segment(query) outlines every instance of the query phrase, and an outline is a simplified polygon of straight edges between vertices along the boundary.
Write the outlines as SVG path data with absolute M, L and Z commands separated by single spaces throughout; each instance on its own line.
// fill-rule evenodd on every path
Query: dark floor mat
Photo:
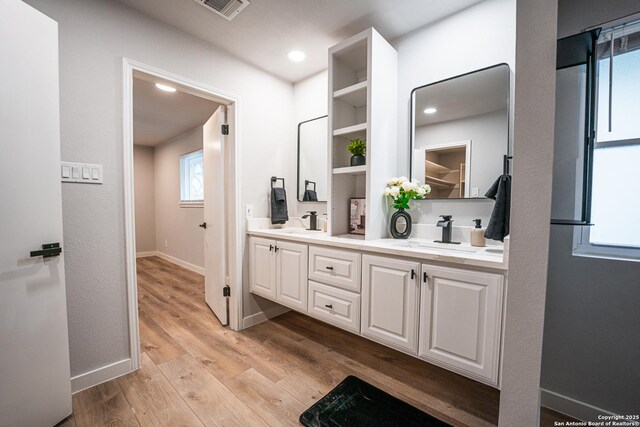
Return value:
M 445 427 L 450 425 L 424 412 L 369 384 L 354 376 L 348 376 L 330 392 L 312 406 L 300 416 L 300 422 L 306 427 L 357 427 L 362 426 L 371 427 L 382 426 L 386 427 L 395 426 Z

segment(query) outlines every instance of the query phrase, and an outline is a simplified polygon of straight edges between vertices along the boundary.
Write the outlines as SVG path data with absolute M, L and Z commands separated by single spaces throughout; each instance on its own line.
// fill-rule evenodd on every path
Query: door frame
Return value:
M 123 177 L 125 228 L 125 261 L 128 309 L 129 339 L 131 358 L 131 370 L 137 370 L 141 367 L 137 287 L 135 234 L 134 166 L 133 157 L 133 77 L 146 78 L 141 73 L 155 77 L 177 86 L 181 91 L 209 99 L 227 106 L 227 121 L 231 129 L 230 135 L 226 137 L 225 163 L 227 167 L 226 176 L 227 211 L 230 233 L 227 248 L 229 259 L 228 283 L 232 290 L 229 299 L 229 325 L 232 330 L 239 330 L 241 325 L 242 305 L 242 258 L 244 239 L 244 222 L 241 217 L 240 155 L 241 149 L 239 127 L 237 126 L 239 114 L 239 98 L 227 92 L 124 57 L 123 59 Z

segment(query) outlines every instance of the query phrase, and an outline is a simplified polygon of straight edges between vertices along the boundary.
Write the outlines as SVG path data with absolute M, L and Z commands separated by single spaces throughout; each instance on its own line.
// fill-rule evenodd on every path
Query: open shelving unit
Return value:
M 330 220 L 329 234 L 333 236 L 349 234 L 350 198 L 367 198 L 364 239 L 387 238 L 386 202 L 382 194 L 387 180 L 396 174 L 397 128 L 397 52 L 375 29 L 370 28 L 329 49 L 329 155 L 329 184 L 330 192 L 328 205 Z M 351 140 L 357 138 L 363 139 L 367 142 L 366 166 L 350 166 L 350 154 L 346 149 Z

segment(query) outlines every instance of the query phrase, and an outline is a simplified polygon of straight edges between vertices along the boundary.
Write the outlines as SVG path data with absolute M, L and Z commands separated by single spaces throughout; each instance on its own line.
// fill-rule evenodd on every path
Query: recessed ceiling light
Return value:
M 425 114 L 433 114 L 437 112 L 438 110 L 434 107 L 427 107 L 424 111 Z
M 156 83 L 155 86 L 159 89 L 168 92 L 176 92 L 176 89 L 170 86 L 165 85 L 160 83 Z
M 306 57 L 305 53 L 299 50 L 293 50 L 288 53 L 288 57 L 291 61 L 295 62 L 299 62 L 303 61 Z

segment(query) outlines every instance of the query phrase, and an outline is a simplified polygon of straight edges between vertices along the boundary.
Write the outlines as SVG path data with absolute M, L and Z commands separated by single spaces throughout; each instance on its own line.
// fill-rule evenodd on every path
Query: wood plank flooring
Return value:
M 298 418 L 303 411 L 338 384 L 346 376 L 352 374 L 455 426 L 489 426 L 498 424 L 499 391 L 294 312 L 289 313 L 240 332 L 235 332 L 221 326 L 204 301 L 204 277 L 156 257 L 138 259 L 138 285 L 142 364 L 140 370 L 73 395 L 73 414 L 62 426 L 276 426 L 299 425 Z M 544 409 L 541 425 L 553 425 L 553 421 L 570 419 Z

